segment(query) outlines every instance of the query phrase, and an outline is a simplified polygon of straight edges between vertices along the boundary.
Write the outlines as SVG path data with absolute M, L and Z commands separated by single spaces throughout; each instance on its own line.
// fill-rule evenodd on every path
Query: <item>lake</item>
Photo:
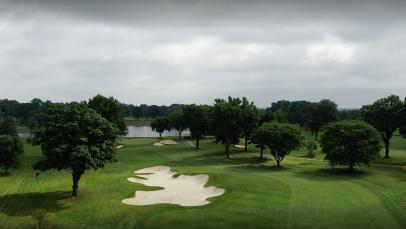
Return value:
M 128 126 L 128 133 L 126 137 L 159 137 L 159 135 L 157 132 L 153 131 L 152 130 L 150 126 Z M 162 135 L 163 137 L 170 136 L 178 136 L 178 132 L 176 130 L 173 130 L 169 131 L 164 131 Z M 17 134 L 21 137 L 29 137 L 29 133 L 27 132 L 20 132 Z M 183 132 L 182 131 L 182 136 L 190 136 L 190 132 L 187 130 Z

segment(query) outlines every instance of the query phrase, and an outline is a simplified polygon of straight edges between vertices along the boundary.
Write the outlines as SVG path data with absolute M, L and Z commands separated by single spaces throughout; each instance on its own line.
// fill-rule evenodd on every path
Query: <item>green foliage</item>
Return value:
M 152 130 L 158 132 L 160 137 L 161 139 L 162 137 L 162 133 L 166 130 L 170 131 L 169 130 L 171 129 L 169 119 L 166 117 L 157 117 L 151 122 L 151 126 Z
M 279 109 L 272 113 L 273 117 L 273 120 L 280 123 L 287 123 L 288 121 L 286 114 L 283 110 Z
M 380 133 L 385 144 L 385 158 L 389 158 L 389 148 L 390 140 L 397 129 L 402 126 L 402 113 L 405 105 L 398 96 L 392 95 L 391 96 L 377 100 L 371 105 L 366 105 L 362 107 L 361 111 L 361 115 L 362 119 L 375 127 Z
M 112 97 L 107 98 L 101 95 L 97 95 L 88 101 L 88 106 L 96 111 L 103 117 L 108 121 L 112 123 L 119 131 L 119 135 L 125 136 L 127 133 L 127 127 L 125 123 L 124 116 L 124 112 L 122 107 L 119 101 Z
M 316 141 L 312 140 L 307 140 L 305 141 L 305 145 L 307 156 L 307 157 L 312 158 L 316 157 L 315 156 L 315 151 L 316 151 L 318 147 L 318 143 Z
M 190 130 L 192 138 L 196 139 L 196 148 L 199 149 L 199 142 L 202 137 L 209 131 L 210 124 L 209 113 L 209 107 L 204 105 L 200 105 L 190 104 L 192 105 L 187 105 L 183 107 L 183 113 L 184 119 L 186 126 Z
M 309 112 L 308 119 L 306 123 L 308 127 L 315 135 L 316 141 L 318 138 L 318 134 L 321 128 L 329 123 L 337 120 L 337 105 L 333 102 L 329 100 L 321 100 L 320 102 L 316 103 L 312 103 L 309 107 Z
M 0 135 L 8 135 L 17 136 L 17 123 L 15 118 L 11 117 L 6 117 L 2 119 L 0 119 Z
M 86 170 L 93 169 L 103 168 L 106 162 L 115 161 L 115 147 L 119 132 L 113 125 L 94 110 L 88 107 L 84 102 L 80 104 L 66 105 L 51 105 L 46 111 L 46 118 L 44 126 L 35 135 L 35 141 L 40 144 L 45 158 L 35 164 L 34 169 L 42 171 L 53 169 L 61 170 L 64 169 L 70 171 L 74 182 L 72 196 L 76 196 L 79 179 Z
M 181 139 L 181 135 L 183 131 L 187 128 L 182 109 L 178 109 L 180 110 L 176 110 L 169 114 L 168 118 L 169 120 L 169 126 L 174 129 L 178 131 L 179 135 L 180 140 Z
M 363 164 L 369 165 L 370 161 L 378 156 L 381 149 L 380 142 L 380 138 L 379 134 L 375 128 L 367 123 L 359 120 L 351 120 L 349 121 L 341 121 L 330 124 L 323 129 L 323 133 L 321 137 L 321 144 L 322 152 L 326 155 L 324 159 L 327 160 L 332 167 L 339 165 L 348 165 L 351 170 L 353 170 L 354 166 L 360 166 Z
M 281 162 L 284 158 L 284 157 L 292 151 L 301 147 L 303 139 L 300 129 L 296 126 L 292 124 L 280 123 L 274 122 L 269 123 L 265 123 L 258 128 L 254 135 L 256 143 L 266 145 L 270 150 L 272 155 L 276 161 L 279 168 Z
M 20 166 L 21 162 L 21 157 L 24 151 L 23 149 L 23 145 L 19 137 L 15 136 L 5 135 L 1 135 L 0 138 L 0 167 L 5 170 L 5 174 L 8 174 L 9 169 L 12 168 L 17 168 Z
M 245 139 L 245 151 L 247 151 L 247 148 L 248 140 L 251 136 L 253 132 L 257 127 L 259 122 L 260 114 L 259 110 L 255 105 L 253 102 L 248 102 L 247 98 L 243 97 L 241 105 L 241 116 L 240 125 L 242 129 L 242 134 Z
M 237 144 L 242 132 L 242 128 L 240 124 L 242 115 L 241 108 L 242 99 L 229 97 L 227 101 L 222 99 L 216 99 L 211 113 L 212 117 L 213 125 L 213 129 L 216 140 L 216 142 L 220 142 L 225 145 L 225 149 L 226 157 L 229 158 L 229 148 L 231 144 Z

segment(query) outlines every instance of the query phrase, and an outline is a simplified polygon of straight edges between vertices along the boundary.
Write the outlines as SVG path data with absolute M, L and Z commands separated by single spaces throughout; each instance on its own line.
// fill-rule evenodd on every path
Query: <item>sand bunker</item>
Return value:
M 116 146 L 116 149 L 119 149 L 123 147 L 123 145 L 120 145 Z
M 149 186 L 162 187 L 162 190 L 148 191 L 135 191 L 135 197 L 122 200 L 123 203 L 131 205 L 146 205 L 167 203 L 168 204 L 177 204 L 181 206 L 199 206 L 209 204 L 208 198 L 218 196 L 223 194 L 225 190 L 221 188 L 213 187 L 215 186 L 204 187 L 210 177 L 206 174 L 192 175 L 181 175 L 174 177 L 175 172 L 171 171 L 170 167 L 164 166 L 155 166 L 135 171 L 136 177 L 128 178 L 128 181 L 142 184 Z
M 159 142 L 162 144 L 167 145 L 169 145 L 177 144 L 179 143 L 173 140 L 163 140 Z
M 235 145 L 236 148 L 245 149 L 245 146 L 243 145 Z
M 153 146 L 163 146 L 163 144 L 159 142 L 155 142 L 154 144 L 153 142 Z

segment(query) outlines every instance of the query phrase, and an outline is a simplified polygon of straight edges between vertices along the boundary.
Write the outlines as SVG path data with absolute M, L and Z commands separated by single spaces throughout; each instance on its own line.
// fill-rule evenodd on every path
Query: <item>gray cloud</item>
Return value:
M 406 80 L 406 48 L 403 44 L 406 37 L 406 5 L 404 1 L 308 1 L 104 1 L 83 0 L 79 1 L 45 0 L 27 1 L 0 1 L 0 97 L 27 101 L 34 97 L 59 101 L 83 100 L 98 93 L 114 96 L 126 103 L 170 104 L 175 102 L 184 103 L 212 103 L 213 98 L 229 96 L 246 96 L 264 107 L 276 99 L 299 99 L 316 100 L 327 98 L 334 100 L 342 107 L 357 107 L 389 94 L 405 96 Z

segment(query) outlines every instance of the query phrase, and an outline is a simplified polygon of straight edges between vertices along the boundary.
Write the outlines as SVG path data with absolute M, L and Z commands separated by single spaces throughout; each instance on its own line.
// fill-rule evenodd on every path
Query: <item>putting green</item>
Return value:
M 283 168 L 276 168 L 273 161 L 257 159 L 259 153 L 256 148 L 250 147 L 251 152 L 245 152 L 241 149 L 233 148 L 231 154 L 232 160 L 225 160 L 222 146 L 213 143 L 212 139 L 201 141 L 202 150 L 195 150 L 185 141 L 179 144 L 156 148 L 152 145 L 157 139 L 140 138 L 123 140 L 124 147 L 118 150 L 118 162 L 107 165 L 105 169 L 87 172 L 79 183 L 79 198 L 70 198 L 71 176 L 66 172 L 47 171 L 35 179 L 35 174 L 31 169 L 33 163 L 41 157 L 39 148 L 26 145 L 26 155 L 23 168 L 11 171 L 11 176 L 0 178 L 0 228 L 20 228 L 27 225 L 31 220 L 31 213 L 38 208 L 47 209 L 50 222 L 66 228 L 254 228 L 406 228 L 406 173 L 398 167 L 375 166 L 360 169 L 356 174 L 349 174 L 342 170 L 331 170 L 325 162 L 304 160 L 289 156 L 282 162 Z M 160 188 L 127 182 L 127 178 L 133 175 L 132 171 L 163 164 L 185 174 L 208 174 L 210 178 L 206 186 L 214 186 L 226 189 L 225 195 L 214 197 L 210 204 L 198 207 L 182 207 L 177 205 L 165 204 L 142 206 L 132 206 L 121 203 L 122 199 L 134 197 L 134 190 L 156 190 Z M 303 150 L 292 154 L 296 156 L 304 155 Z M 268 151 L 266 157 L 270 159 Z

